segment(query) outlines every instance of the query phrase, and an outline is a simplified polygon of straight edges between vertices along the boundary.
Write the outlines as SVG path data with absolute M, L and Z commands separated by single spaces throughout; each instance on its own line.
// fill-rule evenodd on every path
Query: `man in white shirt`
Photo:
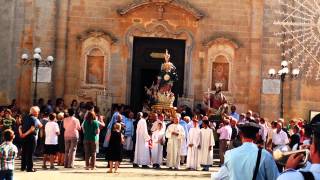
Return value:
M 217 131 L 218 134 L 220 134 L 219 141 L 219 148 L 220 164 L 221 166 L 224 162 L 224 155 L 225 153 L 228 149 L 230 145 L 230 142 L 232 133 L 232 129 L 230 125 L 230 121 L 229 119 L 225 119 L 224 121 L 225 122 L 220 124 L 220 128 Z
M 274 148 L 287 145 L 289 142 L 288 136 L 282 129 L 282 124 L 281 122 L 277 122 L 277 125 L 275 133 L 273 133 L 272 141 L 273 145 Z

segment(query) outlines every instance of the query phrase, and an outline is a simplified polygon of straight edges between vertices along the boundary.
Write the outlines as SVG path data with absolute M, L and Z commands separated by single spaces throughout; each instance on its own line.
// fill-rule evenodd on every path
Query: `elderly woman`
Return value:
M 37 136 L 36 129 L 36 124 L 39 120 L 37 119 L 40 111 L 39 107 L 36 106 L 32 106 L 30 110 L 30 114 L 25 118 L 22 124 L 19 129 L 19 133 L 21 138 L 22 138 L 22 152 L 21 157 L 22 155 L 21 166 L 21 171 L 27 170 L 27 172 L 34 172 L 37 170 L 33 169 L 33 153 L 35 149 L 36 143 L 36 134 Z
M 64 122 L 65 114 L 61 112 L 57 114 L 57 123 L 59 127 L 60 132 L 58 138 L 58 145 L 59 149 L 57 159 L 58 157 L 58 166 L 64 166 L 64 161 L 65 145 L 64 133 L 65 131 L 64 126 Z

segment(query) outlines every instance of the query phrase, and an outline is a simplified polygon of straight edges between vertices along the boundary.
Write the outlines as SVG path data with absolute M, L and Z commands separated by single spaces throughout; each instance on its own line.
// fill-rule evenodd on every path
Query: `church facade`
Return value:
M 52 69 L 51 80 L 47 82 L 38 83 L 38 96 L 48 100 L 63 97 L 68 105 L 74 99 L 81 101 L 99 101 L 99 95 L 107 91 L 112 103 L 135 104 L 142 104 L 144 87 L 150 85 L 161 63 L 161 56 L 165 49 L 169 50 L 173 63 L 177 65 L 179 80 L 175 91 L 178 97 L 178 103 L 188 103 L 192 105 L 203 103 L 204 97 L 208 91 L 215 91 L 215 83 L 221 83 L 223 92 L 227 97 L 229 102 L 236 105 L 240 111 L 253 110 L 272 120 L 279 117 L 280 105 L 280 93 L 267 93 L 278 90 L 272 90 L 269 82 L 268 69 L 280 66 L 282 49 L 276 45 L 282 39 L 273 34 L 281 29 L 273 24 L 275 19 L 280 18 L 274 13 L 280 6 L 277 0 L 266 1 L 262 0 L 152 0 L 44 0 L 6 0 L 1 3 L 0 47 L 3 49 L 0 55 L 3 68 L 0 79 L 0 104 L 8 104 L 14 97 L 18 100 L 19 106 L 25 109 L 32 104 L 34 84 L 32 80 L 32 66 L 21 64 L 21 54 L 25 53 L 32 54 L 35 47 L 40 47 L 45 55 L 52 55 L 55 59 Z M 286 118 L 299 117 L 308 119 L 310 110 L 320 111 L 320 97 L 316 95 L 319 86 L 319 82 L 302 77 L 294 80 L 289 78 L 284 83 L 284 114 Z

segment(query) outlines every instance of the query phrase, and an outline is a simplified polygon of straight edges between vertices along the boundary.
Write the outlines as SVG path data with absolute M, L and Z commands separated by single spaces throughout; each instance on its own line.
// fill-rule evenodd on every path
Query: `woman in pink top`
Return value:
M 65 145 L 65 153 L 64 164 L 65 168 L 74 168 L 74 161 L 76 153 L 77 145 L 79 138 L 79 131 L 81 128 L 79 120 L 73 116 L 75 112 L 74 111 L 73 109 L 68 109 L 68 117 L 64 119 L 64 125 L 65 133 L 64 131 Z

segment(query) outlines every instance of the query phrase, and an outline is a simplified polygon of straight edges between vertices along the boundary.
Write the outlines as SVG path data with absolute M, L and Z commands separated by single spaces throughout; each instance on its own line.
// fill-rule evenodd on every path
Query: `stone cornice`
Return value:
M 242 47 L 241 43 L 236 39 L 231 36 L 231 35 L 226 34 L 222 34 L 216 33 L 218 34 L 213 35 L 206 39 L 202 41 L 202 45 L 205 47 L 209 47 L 214 44 L 227 44 L 231 45 L 234 49 L 238 49 L 238 48 Z
M 120 8 L 117 10 L 118 14 L 122 16 L 127 14 L 141 7 L 151 4 L 163 7 L 164 6 L 169 5 L 176 7 L 185 11 L 192 15 L 196 20 L 201 20 L 204 16 L 204 14 L 202 12 L 186 1 L 184 0 L 139 0 L 131 3 L 122 8 Z
M 78 35 L 77 34 L 77 39 L 81 41 L 82 41 L 91 37 L 103 37 L 110 41 L 112 44 L 117 42 L 118 40 L 115 35 L 114 36 L 111 32 L 100 29 L 89 29 L 85 31 Z

